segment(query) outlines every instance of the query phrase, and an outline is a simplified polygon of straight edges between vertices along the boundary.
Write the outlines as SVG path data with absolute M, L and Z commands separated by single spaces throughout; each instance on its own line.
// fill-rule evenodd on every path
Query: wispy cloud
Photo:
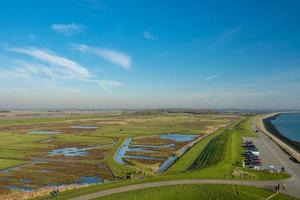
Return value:
M 239 27 L 235 27 L 230 29 L 223 32 L 218 39 L 220 40 L 224 40 L 229 38 L 235 35 L 241 31 L 242 29 L 242 28 L 240 25 Z
M 212 76 L 208 76 L 203 79 L 207 80 L 211 80 L 216 78 L 218 76 L 216 75 L 210 75 Z
M 11 75 L 22 77 L 32 78 L 39 79 L 58 79 L 62 80 L 69 79 L 79 79 L 83 78 L 83 77 L 76 75 L 71 71 L 69 70 L 56 65 L 51 65 L 44 64 L 37 62 L 30 62 L 21 60 L 17 60 L 13 62 L 15 63 L 14 68 L 10 71 Z
M 51 27 L 53 30 L 59 33 L 66 35 L 74 35 L 82 32 L 86 29 L 82 25 L 74 23 L 70 23 L 68 24 L 53 24 Z
M 128 70 L 131 66 L 132 63 L 131 58 L 130 56 L 122 52 L 116 50 L 98 47 L 91 47 L 86 45 L 80 44 L 72 44 L 73 49 L 86 53 L 92 54 L 100 57 L 112 63 L 119 65 L 125 69 L 127 69 Z
M 243 28 L 242 26 L 237 26 L 239 27 L 234 27 L 230 29 L 226 30 L 218 36 L 216 40 L 213 42 L 211 47 L 215 47 L 226 44 L 227 43 L 232 41 L 237 34 L 241 32 Z
M 109 94 L 112 94 L 112 90 L 110 89 L 114 88 L 121 87 L 123 84 L 117 81 L 105 80 L 100 80 L 99 83 L 103 91 L 104 91 Z
M 105 5 L 103 1 L 95 0 L 87 0 L 89 4 L 90 4 L 92 8 L 98 10 L 107 11 L 107 8 L 106 3 Z
M 85 78 L 91 77 L 87 69 L 76 62 L 67 58 L 60 56 L 59 56 L 52 52 L 46 50 L 29 47 L 24 47 L 26 48 L 9 48 L 6 50 L 23 54 L 28 55 L 45 63 L 47 63 L 51 65 L 52 66 L 58 66 L 63 70 L 68 70 L 72 75 Z
M 22 48 L 5 48 L 9 51 L 26 55 L 30 56 L 34 59 L 31 61 L 18 60 L 14 59 L 12 61 L 13 67 L 8 68 L 0 71 L 0 77 L 10 78 L 10 77 L 14 80 L 19 79 L 30 80 L 29 82 L 35 81 L 35 83 L 52 83 L 59 82 L 65 80 L 79 81 L 85 83 L 91 83 L 96 85 L 100 87 L 102 91 L 108 94 L 112 94 L 113 89 L 123 86 L 123 84 L 117 81 L 111 80 L 103 80 L 92 75 L 88 70 L 88 69 L 82 66 L 75 61 L 58 55 L 52 51 L 30 47 L 24 47 Z
M 156 40 L 159 38 L 157 36 L 153 35 L 154 34 L 149 31 L 144 31 L 143 34 L 144 38 L 148 39 L 149 40 Z

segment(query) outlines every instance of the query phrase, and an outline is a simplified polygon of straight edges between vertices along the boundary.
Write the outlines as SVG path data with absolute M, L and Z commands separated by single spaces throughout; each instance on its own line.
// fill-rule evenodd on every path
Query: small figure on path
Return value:
M 284 191 L 285 189 L 286 191 L 286 184 L 281 185 L 284 187 L 282 187 Z
M 55 189 L 57 190 L 52 190 L 50 193 L 51 197 L 53 198 L 57 196 L 58 196 L 59 192 L 59 189 Z

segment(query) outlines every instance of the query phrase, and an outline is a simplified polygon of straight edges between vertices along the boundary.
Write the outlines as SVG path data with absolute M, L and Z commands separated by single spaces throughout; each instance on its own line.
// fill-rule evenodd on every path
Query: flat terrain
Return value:
M 131 173 L 137 177 L 144 177 L 146 173 L 154 173 L 153 169 L 158 167 L 162 162 L 187 143 L 169 139 L 160 139 L 160 134 L 174 133 L 183 134 L 190 134 L 199 136 L 208 134 L 224 127 L 240 118 L 240 116 L 229 114 L 207 113 L 197 114 L 157 112 L 111 112 L 107 113 L 85 112 L 74 113 L 70 112 L 65 113 L 59 112 L 41 112 L 35 113 L 17 112 L 15 113 L 8 113 L 6 118 L 2 117 L 0 124 L 1 143 L 0 147 L 0 194 L 6 194 L 16 190 L 24 190 L 28 191 L 47 186 L 59 186 L 69 184 L 89 184 L 107 181 L 114 181 L 122 179 L 126 173 Z M 116 161 L 114 156 L 127 137 L 132 137 L 132 145 L 173 145 L 174 147 L 166 149 L 155 149 L 156 154 L 153 147 L 144 147 L 147 151 L 139 152 L 131 151 L 125 153 L 127 164 L 121 164 Z M 137 159 L 131 156 L 153 157 L 158 160 Z
M 9 146 L 4 145 L 2 155 L 9 155 L 1 158 L 13 167 L 2 170 L 0 174 L 3 194 L 13 192 L 6 185 L 17 186 L 17 190 L 41 187 L 42 179 L 46 180 L 48 185 L 71 184 L 82 184 L 81 180 L 85 183 L 102 183 L 92 186 L 63 192 L 55 199 L 70 199 L 74 198 L 78 200 L 99 198 L 110 199 L 120 198 L 129 199 L 139 198 L 136 194 L 144 194 L 143 199 L 164 197 L 170 193 L 175 197 L 180 197 L 181 189 L 183 193 L 190 191 L 199 190 L 198 195 L 202 194 L 204 199 L 214 198 L 219 199 L 222 192 L 230 198 L 243 199 L 267 198 L 271 196 L 274 199 L 293 199 L 281 194 L 274 194 L 274 188 L 279 183 L 287 183 L 287 189 L 283 192 L 298 197 L 300 196 L 295 188 L 298 184 L 293 172 L 288 165 L 286 170 L 292 173 L 292 179 L 287 173 L 273 173 L 260 170 L 252 170 L 243 167 L 243 140 L 248 139 L 253 140 L 257 143 L 266 163 L 271 162 L 265 158 L 269 154 L 280 161 L 273 161 L 284 166 L 284 162 L 272 152 L 274 147 L 276 152 L 278 147 L 262 135 L 254 133 L 253 116 L 239 116 L 228 114 L 204 113 L 200 114 L 180 113 L 164 113 L 133 112 L 131 113 L 123 113 L 103 114 L 73 118 L 57 119 L 51 118 L 51 122 L 46 122 L 42 119 L 29 119 L 30 123 L 25 120 L 18 126 L 11 120 L 0 127 L 4 136 L 10 141 Z M 163 173 L 159 175 L 155 173 L 153 166 L 160 166 L 167 158 L 188 144 L 185 140 L 180 139 L 187 137 L 200 137 L 199 141 Z M 120 163 L 116 157 L 130 137 L 131 139 L 126 151 L 122 153 L 124 163 Z M 56 155 L 52 152 L 63 148 L 67 148 L 70 155 L 63 154 Z M 60 132 L 53 134 L 29 134 L 35 130 Z M 16 168 L 6 160 L 12 160 L 26 162 Z M 193 193 L 184 196 L 188 199 L 197 198 Z M 48 195 L 37 199 L 52 199 Z M 125 175 L 130 173 L 131 179 L 126 180 Z M 173 133 L 171 139 L 167 133 Z M 111 183 L 104 184 L 103 179 Z M 25 145 L 22 140 L 29 141 Z M 257 191 L 254 195 L 249 191 Z M 82 156 L 75 156 L 78 152 Z M 149 161 L 149 157 L 155 159 Z M 153 192 L 153 196 L 147 194 Z M 214 189 L 215 193 L 209 190 Z
M 261 187 L 267 189 L 269 192 L 274 190 L 275 186 L 279 183 L 285 183 L 290 180 L 275 180 L 279 179 L 288 178 L 290 175 L 278 173 L 272 173 L 254 170 L 246 169 L 242 167 L 242 154 L 243 150 L 242 145 L 244 137 L 258 138 L 256 134 L 252 131 L 251 127 L 252 117 L 248 118 L 244 118 L 242 121 L 234 123 L 227 128 L 220 130 L 214 134 L 202 140 L 198 143 L 172 166 L 167 172 L 160 176 L 155 176 L 147 178 L 143 180 L 138 180 L 122 181 L 117 183 L 107 184 L 69 191 L 63 193 L 56 199 L 70 199 L 81 195 L 78 199 L 86 199 L 100 197 L 119 192 L 123 192 L 152 187 L 170 186 L 188 184 L 236 184 Z M 200 155 L 207 150 L 211 154 L 220 154 L 215 163 L 211 163 L 203 168 L 190 168 L 192 164 L 200 158 L 207 159 L 211 159 Z M 218 143 L 224 146 L 223 151 L 216 150 L 221 147 L 205 149 L 213 139 L 221 135 L 225 136 L 225 143 Z M 273 180 L 275 181 L 259 181 L 261 180 Z M 171 191 L 165 190 L 166 194 Z M 151 182 L 148 184 L 144 184 L 144 182 Z M 187 199 L 189 196 L 187 193 L 186 195 Z M 39 199 L 48 199 L 46 197 Z M 188 160 L 188 164 L 184 162 Z M 296 193 L 292 195 L 298 196 Z

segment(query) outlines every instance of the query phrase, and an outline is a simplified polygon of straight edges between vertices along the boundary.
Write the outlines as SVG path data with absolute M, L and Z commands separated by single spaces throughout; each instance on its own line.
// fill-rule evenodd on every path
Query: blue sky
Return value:
M 36 0 L 20 1 L 13 0 L 0 3 L 0 108 L 146 108 L 169 107 L 202 108 L 300 108 L 300 12 L 300 2 L 296 0 L 261 1 L 247 0 L 178 1 L 172 0 L 158 1 L 122 0 L 116 1 L 102 0 L 63 0 L 41 1 Z

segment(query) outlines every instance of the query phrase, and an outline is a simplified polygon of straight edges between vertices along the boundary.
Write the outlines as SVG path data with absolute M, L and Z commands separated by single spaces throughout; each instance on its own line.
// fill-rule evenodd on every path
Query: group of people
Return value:
M 59 192 L 59 189 L 55 189 L 57 190 L 52 190 L 50 193 L 50 194 L 52 198 L 58 196 Z
M 281 190 L 286 190 L 286 184 L 277 184 L 277 186 L 275 186 L 275 191 L 278 192 Z

